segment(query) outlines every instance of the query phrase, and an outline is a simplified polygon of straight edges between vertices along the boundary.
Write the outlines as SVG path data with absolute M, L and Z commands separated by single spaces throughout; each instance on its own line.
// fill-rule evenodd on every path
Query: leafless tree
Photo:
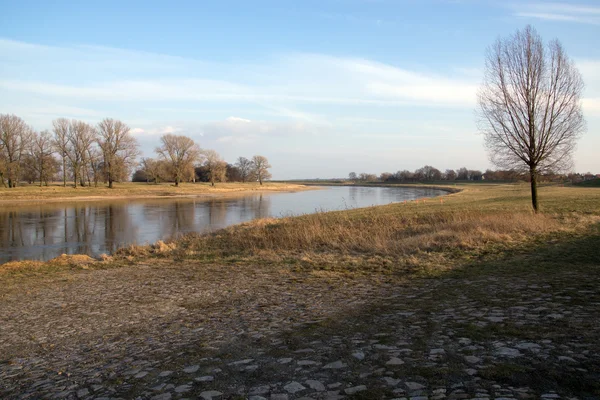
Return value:
M 155 184 L 158 184 L 165 174 L 166 166 L 166 162 L 163 160 L 158 160 L 151 158 L 142 158 L 140 164 L 143 172 L 145 173 L 147 181 L 154 181 Z
M 29 152 L 33 166 L 30 166 L 35 170 L 36 174 L 39 178 L 39 182 L 40 188 L 43 184 L 44 181 L 47 185 L 49 178 L 55 173 L 54 168 L 55 160 L 53 156 L 54 151 L 53 150 L 52 137 L 50 131 L 42 131 L 41 133 L 33 132 L 31 144 L 29 148 Z
M 54 139 L 53 143 L 55 150 L 61 158 L 62 164 L 63 186 L 66 187 L 67 175 L 67 167 L 68 157 L 67 153 L 69 148 L 69 133 L 70 121 L 65 118 L 60 118 L 53 121 L 53 125 Z
M 107 118 L 98 124 L 98 143 L 102 152 L 104 173 L 108 182 L 109 188 L 113 188 L 113 183 L 117 177 L 121 177 L 128 174 L 135 162 L 135 158 L 139 155 L 137 140 L 130 134 L 130 129 L 127 125 L 120 121 Z
M 162 145 L 155 150 L 158 155 L 167 162 L 172 176 L 175 181 L 175 186 L 178 186 L 180 181 L 184 178 L 184 175 L 201 159 L 201 151 L 198 145 L 189 137 L 179 135 L 167 134 L 160 138 Z
M 20 118 L 15 115 L 4 114 L 0 114 L 0 151 L 2 154 L 2 163 L 4 168 L 3 177 L 5 174 L 8 181 L 8 186 L 12 188 L 17 186 L 21 172 L 22 163 L 27 153 L 27 150 L 31 142 L 31 138 L 33 134 L 33 130 Z
M 215 181 L 224 182 L 226 178 L 227 164 L 220 156 L 216 151 L 212 150 L 204 150 L 204 166 L 206 167 L 211 185 L 211 186 L 215 186 Z
M 453 181 L 456 179 L 457 175 L 457 173 L 452 169 L 446 169 L 446 170 L 444 173 L 444 179 L 449 181 Z
M 82 121 L 73 120 L 69 123 L 68 136 L 68 144 L 66 154 L 73 173 L 74 183 L 74 187 L 77 188 L 78 181 L 83 185 L 88 174 L 86 170 L 91 162 L 90 149 L 94 144 L 96 140 L 96 133 L 94 128 L 90 125 Z M 89 176 L 87 181 L 90 181 Z
M 271 178 L 271 174 L 268 170 L 271 166 L 268 161 L 266 157 L 259 155 L 256 155 L 252 157 L 253 171 L 261 186 L 263 181 Z
M 549 170 L 558 171 L 570 166 L 572 153 L 578 138 L 583 132 L 585 127 L 580 101 L 584 85 L 580 74 L 557 40 L 552 41 L 545 47 L 541 37 L 530 25 L 506 39 L 500 39 L 489 49 L 486 60 L 484 82 L 479 92 L 480 128 L 485 137 L 485 142 L 492 162 L 502 168 L 528 170 L 531 183 L 531 198 L 534 211 L 538 211 L 537 179 L 540 173 Z
M 238 169 L 239 171 L 239 175 L 243 183 L 251 180 L 251 176 L 253 171 L 253 168 L 252 161 L 244 157 L 239 157 L 235 165 Z

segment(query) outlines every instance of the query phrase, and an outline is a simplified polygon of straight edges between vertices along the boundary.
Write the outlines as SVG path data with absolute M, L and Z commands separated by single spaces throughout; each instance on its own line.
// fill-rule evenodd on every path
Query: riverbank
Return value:
M 76 189 L 71 186 L 64 187 L 57 184 L 42 187 L 31 185 L 0 189 L 0 204 L 16 204 L 50 202 L 134 199 L 186 198 L 197 197 L 215 197 L 236 196 L 258 192 L 285 192 L 305 190 L 310 190 L 314 188 L 299 184 L 265 182 L 262 186 L 255 182 L 247 183 L 236 182 L 232 183 L 219 183 L 213 187 L 208 183 L 182 183 L 177 187 L 171 183 L 151 184 L 126 182 L 128 183 L 117 183 L 112 190 L 103 184 L 98 187 L 80 187 Z
M 539 189 L 543 214 L 531 214 L 527 185 L 478 185 L 445 197 L 378 207 L 289 218 L 261 220 L 206 235 L 191 235 L 177 241 L 126 249 L 100 262 L 83 257 L 63 257 L 48 263 L 10 263 L 0 267 L 0 382 L 0 398 L 53 396 L 87 398 L 108 397 L 169 399 L 182 397 L 221 398 L 369 398 L 429 397 L 435 399 L 489 398 L 600 397 L 600 329 L 596 324 L 600 311 L 600 188 L 546 187 Z

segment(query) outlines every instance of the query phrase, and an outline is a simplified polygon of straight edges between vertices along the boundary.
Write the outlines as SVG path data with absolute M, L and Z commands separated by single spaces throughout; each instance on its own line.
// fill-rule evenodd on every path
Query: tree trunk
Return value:
M 179 185 L 179 177 L 176 177 L 175 180 L 175 186 L 178 187 Z
M 263 183 L 262 182 L 262 178 L 259 174 L 258 178 L 259 180 L 259 184 L 262 185 Z
M 538 213 L 539 209 L 538 204 L 537 181 L 537 172 L 535 168 L 536 167 L 531 167 L 530 170 L 531 195 L 532 205 L 535 213 Z
M 74 187 L 76 190 L 77 186 L 78 175 L 75 168 L 74 171 Z
M 109 181 L 109 186 L 108 186 L 111 190 L 113 187 L 113 181 L 111 176 L 109 174 L 108 183 Z
M 66 187 L 66 160 L 64 156 L 63 159 L 63 187 Z

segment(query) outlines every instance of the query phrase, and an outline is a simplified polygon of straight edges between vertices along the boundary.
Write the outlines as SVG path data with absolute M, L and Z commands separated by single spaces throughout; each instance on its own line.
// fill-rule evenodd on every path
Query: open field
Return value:
M 64 257 L 47 263 L 23 262 L 0 265 L 0 398 L 149 398 L 164 399 L 188 397 L 215 398 L 352 398 L 373 399 L 386 398 L 453 399 L 476 398 L 600 398 L 600 188 L 546 186 L 540 189 L 542 214 L 531 214 L 527 185 L 481 185 L 456 186 L 465 190 L 441 198 L 379 207 L 252 222 L 207 235 L 190 235 L 176 242 L 129 248 L 101 262 L 84 257 Z
M 75 189 L 71 186 L 64 187 L 60 184 L 53 184 L 49 186 L 26 185 L 15 188 L 0 188 L 0 203 L 11 203 L 85 200 L 137 198 L 153 198 L 182 197 L 239 195 L 250 192 L 261 191 L 289 191 L 306 190 L 305 186 L 296 184 L 265 182 L 262 186 L 255 182 L 249 183 L 217 183 L 215 187 L 210 186 L 210 183 L 183 183 L 176 187 L 171 183 L 151 184 L 126 182 L 128 183 L 117 183 L 112 190 L 103 184 L 98 187 L 79 187 Z

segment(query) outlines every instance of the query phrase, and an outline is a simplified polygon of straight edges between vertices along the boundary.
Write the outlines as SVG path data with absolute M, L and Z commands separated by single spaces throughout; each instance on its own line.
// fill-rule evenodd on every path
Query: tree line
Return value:
M 385 172 L 379 175 L 367 173 L 358 173 L 352 172 L 348 174 L 348 179 L 355 182 L 373 182 L 377 181 L 381 182 L 398 183 L 430 182 L 449 181 L 480 181 L 513 182 L 522 181 L 529 182 L 530 176 L 526 171 L 514 170 L 496 170 L 488 169 L 484 172 L 463 167 L 456 170 L 452 169 L 447 169 L 443 171 L 431 166 L 427 165 L 414 171 L 404 170 L 400 170 L 395 173 Z M 596 178 L 597 176 L 589 172 L 585 174 L 572 173 L 566 174 L 562 174 L 549 171 L 538 175 L 539 182 L 578 182 Z
M 40 186 L 45 185 L 59 177 L 66 188 L 68 182 L 73 182 L 73 186 L 98 186 L 100 181 L 112 188 L 114 183 L 128 181 L 133 169 L 139 167 L 134 176 L 138 178 L 142 175 L 147 182 L 169 181 L 178 186 L 180 182 L 194 182 L 200 177 L 214 185 L 227 179 L 246 182 L 257 181 L 262 185 L 263 181 L 271 178 L 270 165 L 266 157 L 257 154 L 250 159 L 240 157 L 234 166 L 227 164 L 215 150 L 202 149 L 191 138 L 181 135 L 165 134 L 160 139 L 160 145 L 155 150 L 156 158 L 142 158 L 138 164 L 139 145 L 128 126 L 120 120 L 105 118 L 96 125 L 74 119 L 58 118 L 52 122 L 52 130 L 36 131 L 17 115 L 0 114 L 0 184 L 4 187 L 14 188 L 24 181 L 31 183 L 38 181 Z

